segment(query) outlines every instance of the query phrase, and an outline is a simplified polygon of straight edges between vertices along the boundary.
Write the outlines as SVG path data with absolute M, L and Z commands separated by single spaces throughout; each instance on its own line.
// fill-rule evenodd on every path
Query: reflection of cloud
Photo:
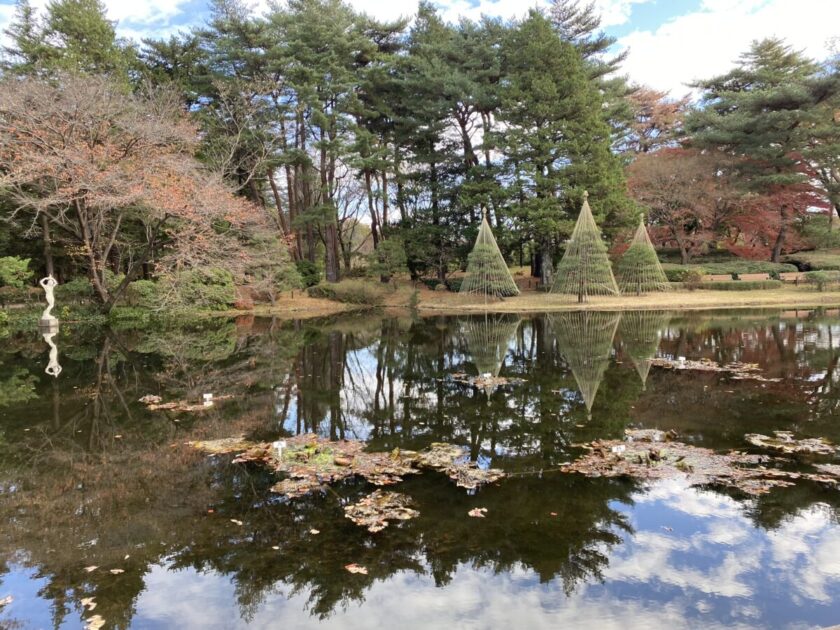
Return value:
M 831 596 L 828 592 L 828 583 L 840 581 L 840 533 L 830 519 L 828 513 L 831 508 L 824 505 L 815 505 L 785 522 L 778 530 L 768 533 L 773 566 L 788 573 L 793 572 L 790 584 L 800 598 L 826 603 L 831 603 Z
M 655 484 L 649 490 L 634 497 L 634 501 L 638 503 L 667 502 L 669 509 L 673 509 L 698 518 L 710 517 L 721 518 L 725 517 L 734 518 L 742 515 L 742 505 L 730 497 L 711 492 L 701 492 L 690 488 L 690 484 L 683 478 L 671 478 Z

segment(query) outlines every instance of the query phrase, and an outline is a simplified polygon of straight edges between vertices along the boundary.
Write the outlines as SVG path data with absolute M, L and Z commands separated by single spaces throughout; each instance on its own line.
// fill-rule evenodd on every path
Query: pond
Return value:
M 653 428 L 676 432 L 682 442 L 723 452 L 749 448 L 744 434 L 782 431 L 840 442 L 840 318 L 836 311 L 582 313 L 421 318 L 370 314 L 291 322 L 262 319 L 212 320 L 185 327 L 105 331 L 66 324 L 56 338 L 62 370 L 56 379 L 44 373 L 49 349 L 38 333 L 12 333 L 0 347 L 0 606 L 0 628 L 322 627 L 358 628 L 495 627 L 557 628 L 744 627 L 766 628 L 819 627 L 840 623 L 840 490 L 804 480 L 757 496 L 714 485 L 693 486 L 684 475 L 658 480 L 582 476 L 561 469 L 582 454 L 581 443 L 622 438 L 627 429 Z M 344 517 L 343 508 L 374 490 L 365 480 L 346 480 L 292 501 L 270 491 L 278 475 L 223 455 L 208 456 L 184 444 L 189 441 L 237 436 L 270 442 L 309 432 L 331 439 L 363 440 L 368 451 L 403 452 L 442 442 L 463 446 L 472 462 L 506 471 L 506 478 L 468 492 L 440 473 L 424 472 L 389 488 L 407 495 L 420 515 L 372 534 Z M 757 365 L 758 378 L 740 378 L 737 372 L 671 369 L 683 359 Z M 191 406 L 154 409 L 139 400 L 147 396 Z M 206 408 L 200 402 L 210 392 L 215 402 Z M 477 507 L 484 518 L 468 516 Z

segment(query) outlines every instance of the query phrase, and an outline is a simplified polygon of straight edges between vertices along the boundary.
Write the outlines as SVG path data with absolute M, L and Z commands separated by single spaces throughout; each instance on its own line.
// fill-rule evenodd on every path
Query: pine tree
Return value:
M 703 99 L 705 107 L 687 119 L 687 128 L 693 135 L 693 143 L 700 148 L 720 149 L 740 159 L 740 170 L 747 188 L 757 193 L 781 192 L 808 185 L 810 165 L 802 157 L 810 137 L 810 113 L 815 101 L 807 85 L 818 69 L 815 63 L 779 39 L 767 39 L 754 43 L 748 52 L 741 56 L 737 67 L 727 74 L 694 84 L 704 91 Z M 779 205 L 779 226 L 771 257 L 772 262 L 778 262 L 785 244 L 787 232 L 796 214 L 804 212 L 807 208 L 795 208 L 783 200 Z
M 642 218 L 630 245 L 616 265 L 616 278 L 618 286 L 623 293 L 636 293 L 636 295 L 656 291 L 666 291 L 670 289 L 670 285 L 659 260 L 655 249 L 649 237 L 646 227 Z
M 578 302 L 582 303 L 591 295 L 617 295 L 619 291 L 613 274 L 605 243 L 601 237 L 601 233 L 593 217 L 588 201 L 588 193 L 584 191 L 584 201 L 565 253 L 558 267 L 556 279 L 552 288 L 552 293 L 556 293 L 576 295 Z
M 463 294 L 476 294 L 503 298 L 518 295 L 519 291 L 493 235 L 485 211 L 474 247 L 468 258 L 467 270 L 459 292 Z
M 621 338 L 624 350 L 628 355 L 642 382 L 644 390 L 652 362 L 660 345 L 660 332 L 667 326 L 671 315 L 666 311 L 628 311 L 623 313 L 618 328 L 618 332 Z

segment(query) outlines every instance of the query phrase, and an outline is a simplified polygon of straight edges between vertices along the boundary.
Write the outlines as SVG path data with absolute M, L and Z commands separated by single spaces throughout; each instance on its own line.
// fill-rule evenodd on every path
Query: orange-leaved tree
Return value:
M 232 272 L 245 267 L 245 255 L 237 237 L 248 223 L 261 220 L 258 212 L 228 191 L 220 177 L 205 170 L 193 155 L 199 135 L 175 96 L 162 91 L 143 95 L 127 93 L 123 86 L 103 77 L 60 75 L 50 81 L 10 78 L 0 83 L 0 194 L 7 196 L 14 217 L 31 216 L 33 228 L 46 215 L 54 239 L 64 244 L 87 274 L 103 310 L 108 311 L 141 267 L 153 261 L 159 270 L 196 268 L 222 260 Z M 109 281 L 108 271 L 126 274 L 119 282 Z

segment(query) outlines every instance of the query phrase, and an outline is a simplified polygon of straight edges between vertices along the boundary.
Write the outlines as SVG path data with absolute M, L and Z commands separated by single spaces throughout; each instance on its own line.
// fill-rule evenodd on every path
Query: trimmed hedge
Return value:
M 328 299 L 344 303 L 361 305 L 378 306 L 384 301 L 385 290 L 382 284 L 361 280 L 349 279 L 336 283 L 321 283 L 307 289 L 307 293 L 311 297 Z
M 703 282 L 698 288 L 702 290 L 734 291 L 763 290 L 776 289 L 783 286 L 783 282 L 776 280 L 748 281 L 734 281 L 710 282 Z
M 662 265 L 669 281 L 676 282 L 681 282 L 685 280 L 685 275 L 691 271 L 697 271 L 705 275 L 724 275 L 728 274 L 736 276 L 743 274 L 766 273 L 777 278 L 779 273 L 799 271 L 795 265 L 788 263 L 774 263 L 766 261 L 760 261 L 737 259 L 732 261 L 722 262 L 705 262 L 696 264 L 684 265 L 668 263 Z
M 786 256 L 785 260 L 795 264 L 803 271 L 817 270 L 824 271 L 840 271 L 840 252 L 837 250 L 821 251 L 801 252 Z

